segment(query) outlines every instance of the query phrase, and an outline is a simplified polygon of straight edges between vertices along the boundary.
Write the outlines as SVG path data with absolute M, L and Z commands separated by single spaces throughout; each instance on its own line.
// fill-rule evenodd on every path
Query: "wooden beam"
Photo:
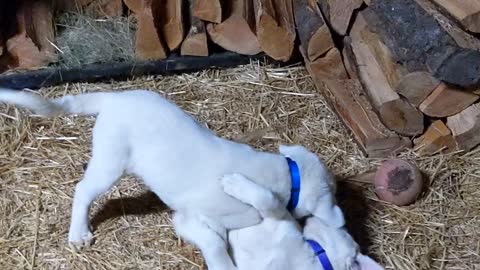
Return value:
M 204 56 L 208 56 L 208 43 L 205 25 L 203 21 L 193 15 L 194 10 L 194 6 L 195 0 L 190 0 L 190 29 L 187 35 L 182 44 L 181 49 L 181 55 Z
M 468 31 L 476 33 L 480 33 L 480 2 L 477 0 L 432 0 L 441 7 L 449 14 L 453 17 Z
M 147 0 L 142 0 L 141 3 L 142 5 L 139 11 L 135 13 L 138 22 L 136 36 L 136 55 L 138 59 L 143 60 L 157 60 L 166 58 L 167 54 L 164 47 L 158 30 L 155 24 L 156 19 L 155 19 L 152 6 L 152 2 Z M 139 7 L 135 6 L 130 6 L 136 10 Z M 159 6 L 158 8 L 163 8 L 163 6 Z
M 306 56 L 309 61 L 314 61 L 335 46 L 329 29 L 325 22 L 320 10 L 319 9 L 316 0 L 294 0 L 294 9 L 295 21 L 297 30 L 301 45 L 306 53 Z
M 222 9 L 221 4 L 219 0 L 195 0 L 194 3 L 193 12 L 193 16 L 194 16 L 202 20 L 215 23 L 221 23 L 222 19 Z
M 465 109 L 479 99 L 478 95 L 468 92 L 464 90 L 441 83 L 421 104 L 419 107 L 420 110 L 427 115 L 433 117 L 445 117 L 453 115 L 458 113 Z
M 412 72 L 402 77 L 396 86 L 395 91 L 400 95 L 407 99 L 411 104 L 417 107 L 425 100 L 440 83 L 440 81 L 435 78 L 428 72 L 422 71 Z
M 254 55 L 259 53 L 262 51 L 257 38 L 253 31 L 254 27 L 253 6 L 251 0 L 231 0 L 229 3 L 231 4 L 230 9 L 231 11 L 226 20 L 219 24 L 208 23 L 207 27 L 207 31 L 212 41 L 227 50 L 241 54 L 250 55 Z
M 349 26 L 351 21 L 352 15 L 356 9 L 358 9 L 362 4 L 364 0 L 326 0 L 324 1 L 317 1 L 319 2 L 327 21 L 329 22 L 333 30 L 340 35 L 346 35 Z
M 457 144 L 457 147 L 461 150 L 468 151 L 472 149 L 476 146 L 480 144 L 480 104 L 477 103 L 469 107 L 463 111 L 456 115 L 447 118 L 447 125 L 450 129 Z
M 372 30 L 380 35 L 384 43 L 389 47 L 395 60 L 406 66 L 410 72 L 421 70 L 430 71 L 438 79 L 447 83 L 467 88 L 476 88 L 480 86 L 480 52 L 474 49 L 461 47 L 451 35 L 418 3 L 426 0 L 372 0 L 370 5 L 365 11 L 365 17 Z
M 254 6 L 256 22 L 256 31 L 259 43 L 261 48 L 264 52 L 275 60 L 288 61 L 292 55 L 296 34 L 294 23 L 293 6 L 293 0 L 253 0 Z
M 394 87 L 398 82 L 403 72 L 400 66 L 394 61 L 390 52 L 375 33 L 369 31 L 363 18 L 362 14 L 359 14 L 352 28 L 352 41 L 349 45 L 352 50 L 360 79 L 365 87 L 365 89 L 372 102 L 373 106 L 379 114 L 380 120 L 390 129 L 402 135 L 412 136 L 422 134 L 424 129 L 423 114 L 403 99 L 395 92 Z
M 457 150 L 457 146 L 455 141 L 450 130 L 441 120 L 438 120 L 433 122 L 427 130 L 422 136 L 415 140 L 415 149 L 419 155 L 430 155 L 440 153 L 449 153 L 453 152 Z

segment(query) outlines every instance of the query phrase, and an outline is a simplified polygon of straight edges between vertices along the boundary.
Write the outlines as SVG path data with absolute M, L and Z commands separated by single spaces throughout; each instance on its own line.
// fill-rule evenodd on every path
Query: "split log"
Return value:
M 420 110 L 427 115 L 433 117 L 445 117 L 450 116 L 456 114 L 460 112 L 472 104 L 479 99 L 479 96 L 456 87 L 449 86 L 442 82 L 423 102 L 419 107 Z
M 359 14 L 352 28 L 352 43 L 347 45 L 351 48 L 358 71 L 359 76 L 372 102 L 373 107 L 378 111 L 380 119 L 389 129 L 393 130 L 402 135 L 414 136 L 423 133 L 424 128 L 423 115 L 417 109 L 400 97 L 394 89 L 403 73 L 402 69 L 394 60 L 389 50 L 381 41 L 378 35 L 369 31 L 361 14 Z
M 480 104 L 477 103 L 469 107 L 463 111 L 456 115 L 447 118 L 447 125 L 450 129 L 457 144 L 458 149 L 468 151 L 472 149 L 476 146 L 480 144 Z
M 142 10 L 142 6 L 146 0 L 123 0 L 123 1 L 128 8 L 130 10 L 134 13 L 140 13 Z
M 413 105 L 417 107 L 425 100 L 440 83 L 440 81 L 433 77 L 430 73 L 423 71 L 419 71 L 417 72 L 413 72 L 406 75 L 399 81 L 395 88 L 396 92 L 405 98 Z
M 229 2 L 231 4 L 230 9 L 231 11 L 226 20 L 219 24 L 208 23 L 207 27 L 207 31 L 212 41 L 227 50 L 241 54 L 250 55 L 254 55 L 259 53 L 262 51 L 257 38 L 253 31 L 255 23 L 254 24 L 253 5 L 251 0 L 233 0 Z
M 164 59 L 167 55 L 162 43 L 161 37 L 157 28 L 155 24 L 155 19 L 158 16 L 154 16 L 152 5 L 154 5 L 153 2 L 146 0 L 141 0 L 141 8 L 135 13 L 138 22 L 136 36 L 136 54 L 138 59 L 145 60 L 153 60 Z M 137 10 L 138 6 L 134 5 L 127 5 L 133 11 Z M 161 5 L 159 8 L 163 8 Z
M 468 31 L 476 33 L 480 33 L 480 2 L 477 0 L 464 0 L 460 1 L 444 0 L 433 0 L 436 4 L 440 6 L 449 14 L 454 18 Z
M 254 5 L 256 24 L 256 31 L 258 40 L 261 48 L 264 52 L 275 60 L 288 61 L 292 55 L 296 36 L 293 12 L 293 0 L 254 0 Z
M 197 1 L 190 0 L 190 22 L 191 26 L 186 38 L 183 42 L 181 48 L 181 55 L 204 56 L 208 56 L 208 44 L 206 31 L 204 22 L 198 18 L 194 16 L 194 3 Z
M 122 15 L 123 11 L 123 4 L 122 0 L 98 0 L 94 2 L 93 2 L 89 5 L 87 10 L 91 11 L 94 15 L 95 16 L 100 18 L 103 17 L 117 17 Z
M 384 42 L 392 52 L 395 59 L 406 66 L 410 72 L 428 70 L 439 80 L 465 88 L 477 88 L 480 84 L 480 52 L 474 49 L 461 47 L 451 35 L 439 24 L 437 20 L 426 11 L 418 2 L 429 2 L 424 0 L 372 0 L 370 5 L 365 11 L 365 17 L 373 31 L 379 34 Z
M 18 29 L 17 33 L 6 42 L 6 48 L 11 56 L 15 61 L 18 68 L 25 69 L 44 67 L 49 63 L 56 60 L 56 55 L 54 46 L 52 45 L 54 40 L 53 20 L 52 7 L 50 2 L 46 1 L 36 1 L 34 2 L 23 2 L 17 11 L 17 21 Z
M 323 18 L 321 12 L 318 7 L 316 0 L 294 0 L 294 10 L 295 22 L 299 38 L 308 60 L 312 62 L 330 50 L 334 45 L 334 43 L 330 31 Z
M 415 140 L 415 148 L 419 155 L 430 155 L 435 154 L 440 152 L 445 153 L 450 153 L 456 151 L 456 143 L 449 128 L 440 120 L 437 120 L 431 124 L 431 125 L 427 130 L 422 136 Z
M 305 51 L 301 48 L 307 69 L 312 77 L 318 90 L 322 92 L 326 98 L 328 103 L 336 112 L 347 128 L 352 132 L 355 139 L 363 152 L 368 156 L 373 158 L 380 157 L 387 157 L 395 154 L 403 149 L 410 147 L 410 141 L 406 138 L 399 136 L 385 127 L 374 112 L 369 102 L 366 98 L 360 83 L 353 74 L 353 79 L 349 77 L 342 62 L 342 58 L 340 52 L 336 48 L 332 48 L 324 57 L 319 58 L 313 62 L 308 61 Z
M 182 42 L 184 37 L 184 31 L 182 15 L 182 1 L 178 0 L 165 0 L 160 2 L 159 4 L 154 4 L 152 10 L 154 14 L 159 14 L 158 18 L 160 19 L 162 32 L 166 43 L 169 49 L 172 51 L 178 48 Z
M 346 34 L 351 21 L 352 15 L 356 9 L 358 9 L 362 4 L 364 0 L 327 0 L 325 1 L 319 1 L 320 4 L 327 21 L 329 22 L 331 27 L 337 34 L 342 35 Z
M 222 9 L 221 5 L 220 0 L 196 0 L 194 1 L 193 12 L 193 16 L 194 16 L 202 20 L 215 23 L 221 23 L 222 17 Z

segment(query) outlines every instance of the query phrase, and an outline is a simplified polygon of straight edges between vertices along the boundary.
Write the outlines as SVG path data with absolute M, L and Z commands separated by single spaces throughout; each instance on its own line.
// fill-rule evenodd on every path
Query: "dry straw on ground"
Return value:
M 91 248 L 77 253 L 71 250 L 66 242 L 72 196 L 75 184 L 81 179 L 83 167 L 88 160 L 93 118 L 65 117 L 50 119 L 31 117 L 11 106 L 0 105 L 0 269 L 204 269 L 201 255 L 191 246 L 178 239 L 171 227 L 169 211 L 137 181 L 127 178 L 94 205 L 92 212 L 96 242 Z M 245 67 L 221 71 L 213 70 L 194 74 L 168 77 L 152 77 L 109 84 L 77 84 L 43 89 L 42 94 L 50 97 L 73 93 L 111 89 L 147 88 L 158 91 L 196 117 L 222 136 L 242 140 L 262 149 L 275 151 L 279 143 L 301 143 L 316 152 L 341 179 L 375 168 L 382 160 L 365 158 L 359 151 L 352 138 L 315 89 L 303 67 L 273 69 L 252 64 Z M 476 151 L 470 153 L 420 158 L 409 152 L 401 155 L 418 164 L 429 177 L 431 184 L 422 198 L 411 207 L 400 208 L 377 201 L 370 185 L 351 180 L 340 182 L 339 189 L 340 200 L 346 211 L 352 232 L 366 250 L 385 264 L 388 269 L 480 269 L 480 187 L 480 153 Z

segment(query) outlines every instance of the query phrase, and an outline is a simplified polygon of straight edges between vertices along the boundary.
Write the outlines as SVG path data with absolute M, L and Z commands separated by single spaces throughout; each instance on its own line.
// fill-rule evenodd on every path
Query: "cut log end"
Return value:
M 295 38 L 295 33 L 289 30 L 279 26 L 275 20 L 271 16 L 267 15 L 263 15 L 259 20 L 259 22 L 257 25 L 257 36 L 260 43 L 260 47 L 265 53 L 271 57 L 276 60 L 284 61 L 288 61 L 293 53 Z
M 456 114 L 460 112 L 472 104 L 479 99 L 479 96 L 473 93 L 448 85 L 444 83 L 442 83 L 420 104 L 419 108 L 422 112 L 429 116 L 434 117 L 447 117 Z
M 419 155 L 430 155 L 438 153 L 449 153 L 453 152 L 457 150 L 457 145 L 453 137 L 451 132 L 445 124 L 441 120 L 437 120 L 431 124 L 431 125 L 423 135 L 414 141 L 416 150 Z
M 457 144 L 458 149 L 468 151 L 480 144 L 480 132 L 478 132 L 480 129 L 480 104 L 477 103 L 469 107 L 458 114 L 452 116 L 447 118 L 447 125 L 450 129 Z
M 440 83 L 440 81 L 433 77 L 430 73 L 421 71 L 419 72 L 413 72 L 406 75 L 401 79 L 395 88 L 396 92 L 405 98 L 413 105 L 417 107 L 423 102 Z
M 248 55 L 256 55 L 262 51 L 258 42 L 256 35 L 252 31 L 246 20 L 240 16 L 232 16 L 220 24 L 207 24 L 207 31 L 212 41 L 227 50 L 241 54 Z
M 381 117 L 383 123 L 390 129 L 402 135 L 410 136 L 414 136 L 423 133 L 424 129 L 424 117 L 422 113 L 416 109 L 403 99 L 399 98 L 385 103 L 381 105 L 379 109 L 379 113 Z
M 195 0 L 194 3 L 192 15 L 196 17 L 205 21 L 216 23 L 221 23 L 222 17 L 222 9 L 221 4 L 219 0 Z

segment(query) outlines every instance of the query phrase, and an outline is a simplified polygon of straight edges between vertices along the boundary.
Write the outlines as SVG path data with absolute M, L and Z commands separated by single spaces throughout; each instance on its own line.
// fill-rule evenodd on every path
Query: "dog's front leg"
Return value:
M 275 196 L 271 191 L 261 186 L 240 174 L 230 174 L 224 176 L 221 180 L 222 186 L 224 191 L 231 196 L 243 202 L 252 206 L 257 209 L 263 218 L 270 218 L 281 219 L 287 215 L 287 210 Z
M 198 216 L 184 212 L 175 212 L 173 219 L 173 223 L 178 235 L 199 248 L 204 258 L 209 270 L 237 270 L 228 252 L 228 249 L 226 237 L 226 228 L 223 232 L 219 232 L 220 227 L 213 228 L 208 225 L 205 221 L 200 219 Z

